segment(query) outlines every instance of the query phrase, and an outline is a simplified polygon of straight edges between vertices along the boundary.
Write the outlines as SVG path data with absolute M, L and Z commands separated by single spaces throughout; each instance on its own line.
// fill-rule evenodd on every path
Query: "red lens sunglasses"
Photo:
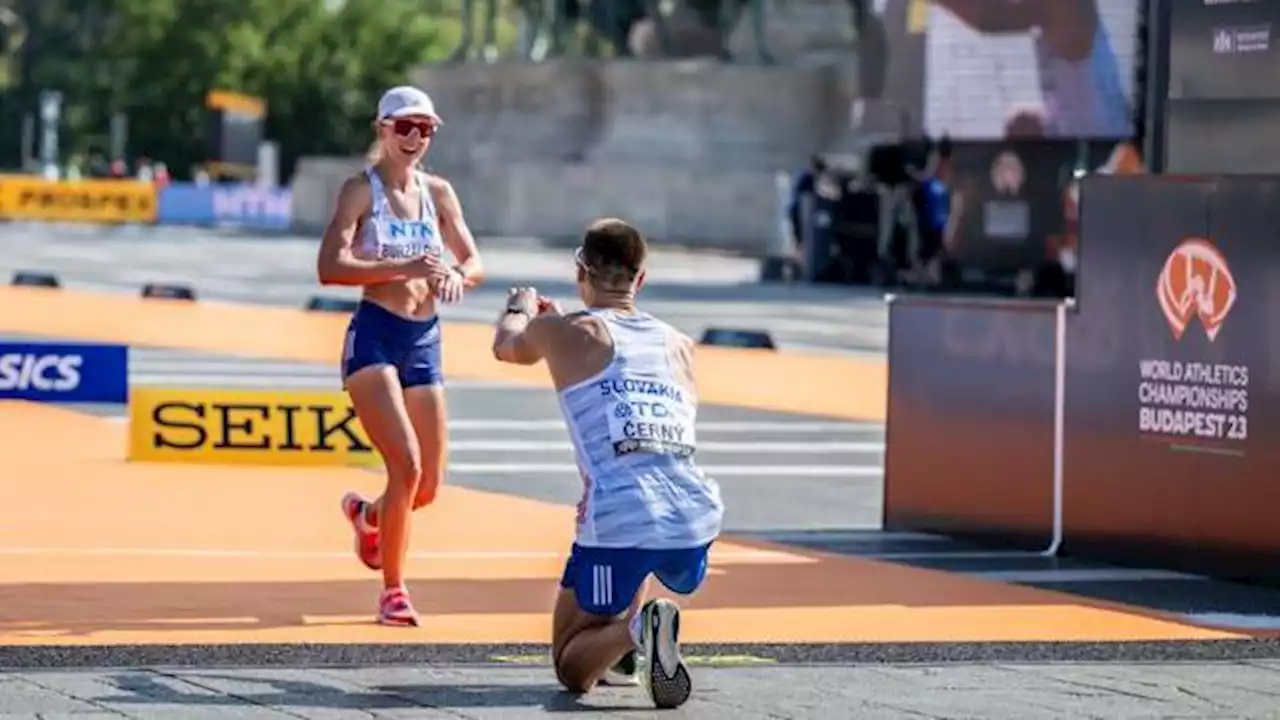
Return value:
M 417 130 L 420 136 L 424 138 L 432 137 L 436 132 L 438 128 L 438 124 L 428 120 L 419 120 L 404 118 L 394 119 L 391 123 L 394 133 L 399 136 L 410 136 L 414 130 Z

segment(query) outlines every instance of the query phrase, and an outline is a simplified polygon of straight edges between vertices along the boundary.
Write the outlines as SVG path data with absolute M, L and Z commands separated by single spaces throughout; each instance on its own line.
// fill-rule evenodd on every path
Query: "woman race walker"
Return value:
M 359 419 L 385 463 L 388 480 L 384 494 L 373 502 L 349 492 L 342 500 L 342 511 L 355 530 L 357 554 L 367 567 L 383 573 L 384 589 L 378 602 L 378 620 L 381 624 L 415 626 L 420 622 L 403 581 L 412 512 L 433 502 L 442 479 L 446 454 L 446 410 L 441 369 L 441 343 L 437 302 L 456 303 L 483 279 L 482 263 L 454 190 L 447 181 L 416 169 L 441 123 L 430 96 L 416 88 L 403 86 L 387 90 L 379 102 L 375 124 L 377 140 L 370 166 L 344 183 L 319 251 L 317 269 L 321 284 L 363 286 L 363 296 L 348 326 L 342 356 L 342 377 Z M 445 248 L 458 263 L 451 266 L 444 259 Z

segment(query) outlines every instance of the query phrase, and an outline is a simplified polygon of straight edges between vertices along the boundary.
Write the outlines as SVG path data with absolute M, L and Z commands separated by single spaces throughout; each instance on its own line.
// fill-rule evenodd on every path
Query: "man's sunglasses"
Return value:
M 573 252 L 574 263 L 585 272 L 590 275 L 594 273 L 593 269 L 586 263 L 583 257 L 583 247 L 578 247 Z
M 403 118 L 400 118 L 389 121 L 395 135 L 407 137 L 412 134 L 416 129 L 421 137 L 426 138 L 432 137 L 436 132 L 438 128 L 438 124 L 432 121 L 426 120 L 419 120 Z

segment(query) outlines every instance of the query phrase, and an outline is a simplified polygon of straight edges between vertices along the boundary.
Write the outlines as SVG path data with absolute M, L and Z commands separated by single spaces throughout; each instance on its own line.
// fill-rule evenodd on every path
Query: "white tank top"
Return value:
M 439 254 L 444 250 L 438 229 L 436 211 L 426 179 L 421 173 L 415 174 L 421 196 L 420 220 L 406 220 L 398 217 L 389 204 L 385 186 L 378 174 L 371 166 L 364 170 L 371 186 L 372 204 L 369 216 L 366 220 L 356 250 L 357 257 L 370 260 L 414 258 L 431 253 Z
M 614 343 L 614 357 L 605 369 L 593 377 L 560 391 L 558 395 L 584 484 L 583 498 L 578 509 L 577 544 L 590 547 L 630 547 L 650 549 L 682 549 L 705 545 L 719 536 L 724 509 L 717 482 L 703 474 L 694 462 L 697 399 L 692 389 L 682 385 L 671 365 L 671 345 L 677 336 L 671 327 L 647 314 L 624 314 L 606 310 L 591 310 L 586 312 L 604 323 Z

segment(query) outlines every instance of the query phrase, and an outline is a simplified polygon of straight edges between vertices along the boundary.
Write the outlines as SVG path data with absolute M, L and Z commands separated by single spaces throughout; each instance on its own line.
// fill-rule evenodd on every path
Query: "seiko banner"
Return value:
M 292 224 L 292 193 L 287 188 L 271 189 L 247 184 L 202 186 L 188 183 L 173 183 L 160 191 L 157 222 L 163 224 L 232 226 L 266 230 L 285 230 Z
M 1266 178 L 1093 177 L 1083 183 L 1082 265 L 1078 285 L 1079 312 L 1068 325 L 1065 419 L 1065 518 L 1068 549 L 1228 576 L 1280 579 L 1280 539 L 1275 512 L 1279 506 L 1280 430 L 1280 248 L 1274 236 L 1280 224 L 1280 180 Z
M 376 465 L 381 461 L 343 393 L 254 390 L 213 390 L 197 388 L 136 388 L 130 401 L 129 460 L 137 461 L 220 464 L 279 465 Z

